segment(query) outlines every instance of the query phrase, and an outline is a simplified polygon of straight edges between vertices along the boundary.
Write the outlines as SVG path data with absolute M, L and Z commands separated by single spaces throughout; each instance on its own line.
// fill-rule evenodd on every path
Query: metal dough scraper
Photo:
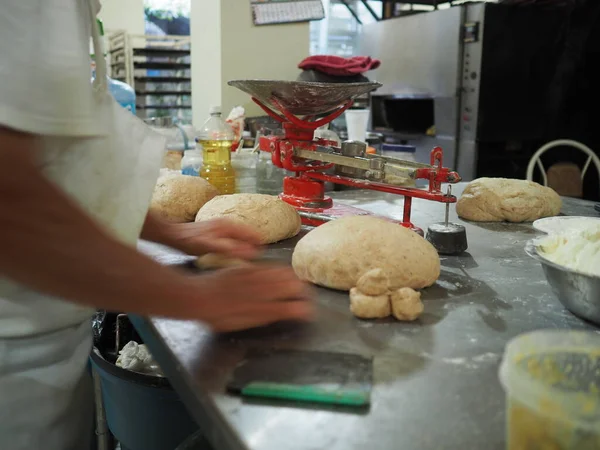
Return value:
M 228 391 L 239 394 L 245 397 L 275 399 L 291 401 L 358 407 L 369 406 L 372 383 L 372 359 L 353 354 L 284 350 L 271 350 L 263 351 L 253 350 L 248 353 L 246 357 L 237 367 L 227 385 Z

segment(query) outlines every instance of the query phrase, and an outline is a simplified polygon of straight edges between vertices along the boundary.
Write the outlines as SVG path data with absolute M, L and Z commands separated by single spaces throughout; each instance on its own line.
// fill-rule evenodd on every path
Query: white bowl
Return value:
M 600 224 L 600 218 L 584 216 L 556 216 L 554 217 L 548 217 L 536 220 L 532 225 L 536 229 L 547 234 L 554 234 L 575 231 L 585 228 L 596 223 Z

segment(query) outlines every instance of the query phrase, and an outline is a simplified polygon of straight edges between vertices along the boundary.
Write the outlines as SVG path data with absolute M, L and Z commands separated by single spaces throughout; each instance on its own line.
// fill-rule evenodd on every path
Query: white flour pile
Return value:
M 576 271 L 600 277 L 600 224 L 590 224 L 590 226 L 582 229 L 572 230 L 562 233 L 548 236 L 539 241 L 538 249 L 543 257 L 555 263 Z
M 116 365 L 124 369 L 155 376 L 164 376 L 162 371 L 144 344 L 139 344 L 134 341 L 130 341 L 120 350 Z

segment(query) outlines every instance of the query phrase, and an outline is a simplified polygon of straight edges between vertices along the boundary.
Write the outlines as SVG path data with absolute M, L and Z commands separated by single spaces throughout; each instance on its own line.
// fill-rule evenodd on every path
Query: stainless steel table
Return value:
M 309 326 L 283 325 L 226 336 L 213 335 L 198 323 L 153 318 L 148 320 L 136 319 L 135 324 L 174 386 L 216 449 L 296 450 L 433 449 L 500 449 L 504 447 L 504 395 L 496 374 L 506 341 L 521 333 L 543 328 L 596 329 L 566 311 L 551 292 L 539 265 L 523 252 L 525 242 L 537 234 L 530 224 L 463 223 L 467 227 L 469 252 L 461 256 L 441 258 L 442 270 L 438 283 L 422 292 L 426 311 L 416 323 L 403 323 L 392 320 L 358 321 L 349 313 L 347 293 L 318 289 L 318 320 Z M 374 385 L 370 410 L 360 413 L 345 409 L 326 410 L 308 407 L 246 402 L 225 392 L 227 378 L 249 348 L 275 348 L 351 352 L 374 357 Z M 336 200 L 397 218 L 402 215 L 402 197 L 369 191 L 348 191 L 335 194 Z M 429 224 L 443 219 L 444 205 L 416 199 L 413 203 L 413 222 L 425 229 Z M 598 216 L 591 202 L 565 199 L 563 214 Z M 268 255 L 289 262 L 296 239 L 270 246 Z M 166 263 L 181 263 L 182 257 L 167 251 L 156 251 L 146 245 L 145 249 Z M 453 213 L 450 220 L 460 221 Z

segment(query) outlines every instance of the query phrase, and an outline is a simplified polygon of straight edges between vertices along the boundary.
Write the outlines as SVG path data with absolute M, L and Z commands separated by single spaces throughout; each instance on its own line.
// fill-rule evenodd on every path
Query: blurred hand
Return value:
M 207 221 L 170 225 L 168 244 L 172 247 L 193 256 L 199 256 L 209 253 L 215 253 L 229 257 L 250 260 L 258 256 L 260 252 L 260 236 L 250 227 L 224 219 L 215 219 Z
M 298 279 L 293 270 L 289 267 L 261 264 L 250 264 L 217 271 L 203 275 L 199 278 L 202 297 L 208 301 L 202 308 L 199 319 L 211 326 L 215 331 L 227 332 L 262 326 L 285 320 L 310 320 L 313 313 L 311 302 L 313 295 L 308 285 Z

